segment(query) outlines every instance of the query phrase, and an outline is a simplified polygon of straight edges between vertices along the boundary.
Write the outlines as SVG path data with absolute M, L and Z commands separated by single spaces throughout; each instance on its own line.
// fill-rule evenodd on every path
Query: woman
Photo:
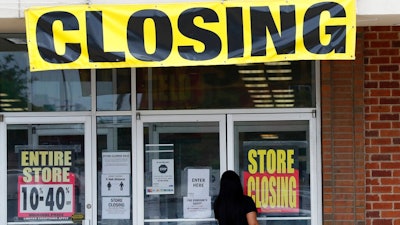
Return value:
M 239 176 L 233 171 L 228 170 L 224 172 L 221 178 L 220 185 L 220 191 L 218 196 L 214 204 L 214 209 L 215 217 L 218 221 L 219 225 L 258 225 L 257 216 L 257 211 L 256 207 L 252 198 L 243 194 L 243 189 L 240 180 Z

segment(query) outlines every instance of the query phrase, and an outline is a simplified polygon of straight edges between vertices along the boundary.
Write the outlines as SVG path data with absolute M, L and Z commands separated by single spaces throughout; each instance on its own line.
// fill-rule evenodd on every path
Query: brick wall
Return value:
M 352 61 L 325 61 L 321 62 L 321 81 L 322 137 L 323 201 L 323 219 L 324 225 L 365 225 L 365 180 L 364 125 L 364 69 L 363 48 L 364 42 L 361 28 L 357 35 L 356 60 Z
M 357 29 L 356 61 L 321 61 L 322 154 L 323 184 L 323 215 L 324 225 L 400 225 L 400 27 L 367 27 Z
M 367 27 L 364 32 L 365 60 L 365 125 L 366 179 L 366 225 L 400 225 L 400 69 L 399 65 L 400 61 L 400 27 Z

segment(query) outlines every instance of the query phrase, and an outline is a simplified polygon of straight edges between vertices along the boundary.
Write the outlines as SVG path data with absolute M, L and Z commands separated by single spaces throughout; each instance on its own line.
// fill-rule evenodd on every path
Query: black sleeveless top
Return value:
M 218 209 L 216 207 L 214 210 L 215 213 L 215 217 L 218 221 L 219 225 L 248 225 L 246 215 L 250 212 L 257 212 L 257 210 L 254 202 L 252 198 L 248 196 L 244 195 L 243 194 L 243 198 L 241 200 L 240 209 L 238 209 L 237 213 L 233 212 L 231 213 L 234 215 L 231 215 L 234 220 L 233 224 L 228 221 L 224 221 L 224 219 L 220 217 L 220 213 Z

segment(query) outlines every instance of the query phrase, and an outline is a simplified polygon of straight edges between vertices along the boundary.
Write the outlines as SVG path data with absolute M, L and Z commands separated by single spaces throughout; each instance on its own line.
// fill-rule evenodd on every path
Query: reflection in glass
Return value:
M 257 64 L 210 66 L 178 67 L 162 68 L 137 68 L 137 99 L 138 109 L 147 110 L 186 109 L 214 109 L 237 108 L 302 108 L 315 106 L 315 98 L 314 69 L 313 62 L 309 61 L 296 61 L 292 62 L 280 62 Z
M 90 93 L 90 70 L 58 70 L 54 71 L 35 72 L 30 74 L 31 76 L 30 88 L 31 108 L 32 111 L 89 111 L 91 106 Z
M 132 190 L 131 171 L 132 166 L 131 163 L 132 141 L 131 116 L 104 116 L 102 117 L 97 117 L 97 194 L 98 211 L 97 216 L 98 224 L 125 225 L 132 225 L 132 208 L 133 202 L 131 190 Z M 110 202 L 116 199 L 118 201 L 122 200 L 123 206 L 122 208 L 125 212 L 121 214 L 122 211 L 116 212 L 117 218 L 113 217 L 113 211 L 105 206 L 103 205 L 107 202 Z M 114 161 L 114 166 L 121 166 L 120 169 L 112 169 L 113 167 L 109 160 L 103 161 L 105 155 L 108 156 L 114 156 L 121 160 L 121 156 L 126 156 L 124 160 Z M 110 183 L 102 183 L 108 180 Z M 121 182 L 116 182 L 118 180 Z
M 311 220 L 308 219 L 304 220 L 286 220 L 282 219 L 284 220 L 263 220 L 259 221 L 259 225 L 311 225 Z
M 308 130 L 308 121 L 270 121 L 266 122 L 258 121 L 256 122 L 235 122 L 234 126 L 236 139 L 235 148 L 235 168 L 239 171 L 242 176 L 245 191 L 254 198 L 259 212 L 259 217 L 311 217 L 310 184 L 310 156 Z
M 57 70 L 37 72 L 29 72 L 29 64 L 26 52 L 0 52 L 0 111 L 8 112 L 25 111 L 39 112 L 50 111 L 89 111 L 91 107 L 90 92 L 90 70 Z
M 146 222 L 143 224 L 148 225 L 189 225 L 187 224 L 194 225 L 218 225 L 217 221 L 194 221 L 186 222 L 188 221 L 182 222 L 184 221 L 180 221 L 176 222 Z
M 51 125 L 8 125 L 7 130 L 7 218 L 8 222 L 32 222 L 39 223 L 44 220 L 49 221 L 70 221 L 73 214 L 84 214 L 85 210 L 85 181 L 84 158 L 84 124 L 53 124 Z
M 311 220 L 259 220 L 259 225 L 311 225 Z M 187 222 L 145 222 L 145 225 L 161 225 L 159 224 L 166 225 L 186 225 L 189 223 Z M 217 221 L 189 221 L 190 225 L 218 225 Z
M 131 110 L 131 68 L 123 68 L 121 69 L 102 69 L 96 70 L 96 86 L 97 94 L 96 92 L 97 100 L 97 110 L 102 111 L 110 111 L 114 110 L 121 111 Z
M 16 61 L 20 59 L 19 55 L 11 53 L 0 53 L 0 111 L 27 111 L 28 109 L 27 105 L 28 105 L 26 96 L 27 88 L 27 76 L 26 78 L 27 68 L 25 63 L 21 65 Z
M 219 173 L 220 166 L 219 159 L 219 142 L 218 123 L 213 123 L 146 123 L 144 128 L 145 158 L 144 166 L 145 172 L 145 195 L 144 199 L 145 215 L 145 219 L 164 219 L 197 218 L 214 220 L 212 208 L 214 200 L 218 193 Z M 204 185 L 206 192 L 202 192 L 201 196 L 195 196 L 191 191 L 190 185 L 193 180 L 189 177 L 194 173 L 201 174 L 209 180 Z M 185 201 L 188 202 L 190 198 L 196 198 L 207 199 L 207 209 L 185 214 Z M 174 170 L 173 174 L 166 179 L 158 180 L 159 163 L 163 163 L 169 167 L 173 166 Z M 164 187 L 170 187 L 166 192 Z M 204 224 L 210 224 L 209 221 Z

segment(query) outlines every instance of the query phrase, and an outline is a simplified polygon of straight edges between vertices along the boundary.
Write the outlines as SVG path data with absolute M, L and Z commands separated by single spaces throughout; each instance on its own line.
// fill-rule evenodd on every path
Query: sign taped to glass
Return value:
M 247 153 L 245 164 L 247 168 L 243 175 L 244 181 L 244 192 L 253 198 L 259 213 L 298 213 L 300 209 L 300 189 L 299 178 L 298 147 L 295 142 L 278 142 L 280 141 L 272 142 L 265 141 L 253 142 L 249 141 L 244 143 L 244 147 Z
M 42 220 L 61 219 L 69 219 L 75 212 L 75 194 L 76 176 L 71 169 L 74 163 L 73 153 L 80 150 L 80 146 L 74 145 L 45 145 L 41 146 L 16 146 L 16 151 L 20 156 L 20 167 L 23 173 L 18 178 L 18 217 L 26 219 L 38 219 Z
M 355 0 L 344 0 L 322 1 L 317 0 L 303 1 L 293 1 L 279 0 L 270 2 L 258 0 L 254 1 L 237 1 L 178 3 L 173 4 L 101 5 L 78 5 L 28 9 L 25 13 L 29 56 L 31 71 L 62 69 L 137 67 L 153 67 L 176 66 L 233 64 L 291 60 L 354 59 L 356 26 Z

